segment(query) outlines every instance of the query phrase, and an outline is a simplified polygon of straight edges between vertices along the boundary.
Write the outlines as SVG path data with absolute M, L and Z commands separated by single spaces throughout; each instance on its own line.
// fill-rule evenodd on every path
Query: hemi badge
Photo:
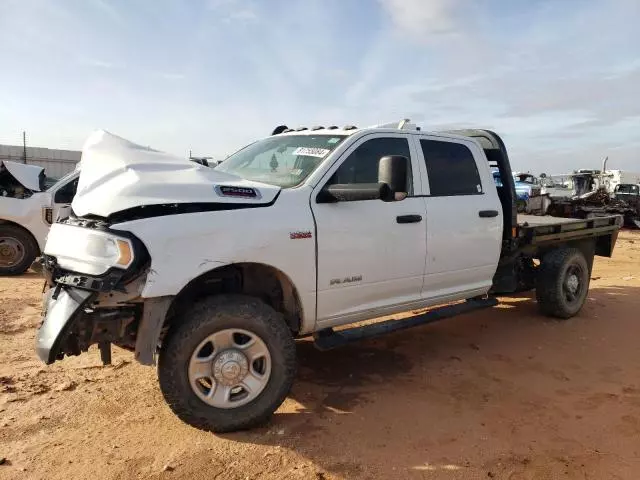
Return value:
M 290 235 L 290 239 L 303 239 L 312 238 L 312 234 L 311 231 L 300 231 L 296 232 L 291 232 Z

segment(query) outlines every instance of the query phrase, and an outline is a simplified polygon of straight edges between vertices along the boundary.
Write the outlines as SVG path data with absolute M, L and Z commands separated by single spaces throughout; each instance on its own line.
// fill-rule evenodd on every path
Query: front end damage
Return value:
M 106 364 L 111 362 L 111 344 L 136 353 L 136 357 L 142 364 L 153 364 L 156 345 L 148 343 L 150 338 L 157 339 L 172 298 L 143 299 L 141 293 L 149 270 L 150 258 L 142 242 L 126 232 L 112 230 L 102 222 L 70 218 L 53 226 L 47 244 L 43 264 L 46 281 L 43 303 L 43 319 L 36 336 L 36 351 L 42 361 L 49 364 L 68 356 L 79 355 L 93 345 L 99 345 L 102 360 Z M 80 237 L 86 246 L 84 251 L 79 251 L 72 243 L 74 238 Z M 122 252 L 117 249 L 126 244 L 129 249 Z
M 136 144 L 104 131 L 96 131 L 86 141 L 82 154 L 77 192 L 72 203 L 72 213 L 69 218 L 53 224 L 48 235 L 43 257 L 43 268 L 47 281 L 43 321 L 37 336 L 37 353 L 44 363 L 51 363 L 68 355 L 77 355 L 94 345 L 99 344 L 104 362 L 109 362 L 111 343 L 134 352 L 139 363 L 153 365 L 168 310 L 178 289 L 165 290 L 158 295 L 142 296 L 154 282 L 148 277 L 152 271 L 150 255 L 144 243 L 128 230 L 131 222 L 143 222 L 148 219 L 193 213 L 272 206 L 281 191 L 280 187 L 254 182 Z M 168 233 L 159 227 L 145 238 L 146 242 L 161 240 Z M 165 271 L 161 275 L 170 275 L 172 271 Z

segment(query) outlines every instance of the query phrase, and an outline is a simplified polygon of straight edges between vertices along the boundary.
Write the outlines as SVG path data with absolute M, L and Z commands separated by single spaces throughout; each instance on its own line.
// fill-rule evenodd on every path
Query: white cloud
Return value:
M 187 75 L 180 73 L 163 72 L 159 74 L 159 76 L 167 80 L 176 81 L 181 80 L 185 80 L 186 76 Z
M 418 38 L 425 38 L 431 35 L 437 35 L 457 33 L 457 10 L 460 6 L 462 0 L 378 0 L 389 15 L 399 30 L 407 32 Z
M 88 0 L 88 3 L 95 8 L 100 11 L 100 13 L 105 15 L 113 21 L 120 24 L 124 23 L 124 17 L 119 10 L 115 7 L 111 1 L 107 0 Z
M 83 64 L 92 67 L 107 69 L 117 68 L 114 63 L 94 58 L 84 58 L 79 61 Z
M 208 0 L 206 5 L 208 9 L 216 14 L 222 22 L 229 23 L 253 23 L 259 20 L 257 8 L 253 3 L 245 0 Z

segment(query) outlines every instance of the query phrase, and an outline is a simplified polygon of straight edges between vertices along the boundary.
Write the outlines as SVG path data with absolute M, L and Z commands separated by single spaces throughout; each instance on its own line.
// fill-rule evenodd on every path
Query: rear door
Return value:
M 502 238 L 502 210 L 497 192 L 487 160 L 481 148 L 472 140 L 423 135 L 415 137 L 419 157 L 426 167 L 423 182 L 426 192 L 425 198 L 427 221 L 427 251 L 423 297 L 430 300 L 460 299 L 486 293 L 491 285 L 500 255 Z
M 317 228 L 318 281 L 317 288 L 317 318 L 320 326 L 337 325 L 370 317 L 373 313 L 381 315 L 420 304 L 425 262 L 426 234 L 424 200 L 421 196 L 421 175 L 414 144 L 408 134 L 384 134 L 378 133 L 365 136 L 355 141 L 330 170 L 324 180 L 315 188 L 311 198 L 311 204 Z M 316 203 L 317 195 L 324 186 L 334 184 L 376 183 L 378 178 L 378 161 L 384 155 L 400 155 L 408 157 L 411 162 L 409 196 L 401 201 L 385 202 L 378 200 L 344 201 L 336 203 Z

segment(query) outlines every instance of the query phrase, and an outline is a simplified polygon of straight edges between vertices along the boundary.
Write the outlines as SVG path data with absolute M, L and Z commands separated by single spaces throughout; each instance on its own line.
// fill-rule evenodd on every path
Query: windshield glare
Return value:
M 284 135 L 269 137 L 251 144 L 229 157 L 214 169 L 236 175 L 246 179 L 274 185 L 284 188 L 290 188 L 301 184 L 346 137 L 345 135 Z

